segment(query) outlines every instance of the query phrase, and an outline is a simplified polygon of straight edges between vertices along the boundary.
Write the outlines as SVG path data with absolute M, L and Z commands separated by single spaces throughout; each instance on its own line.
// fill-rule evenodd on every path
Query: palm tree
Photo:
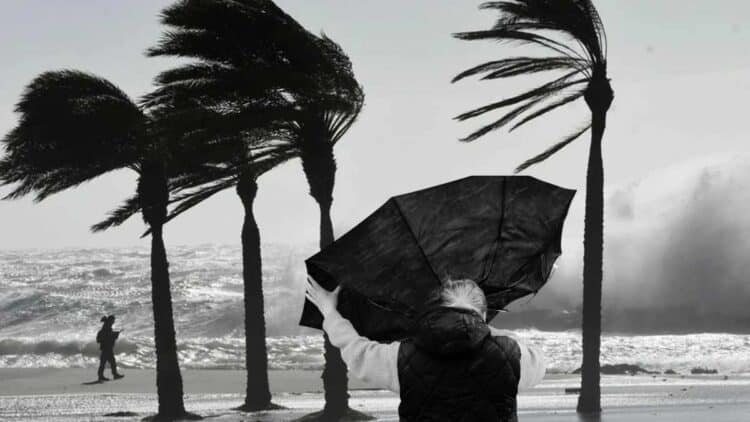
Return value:
M 582 338 L 583 342 L 582 386 L 577 408 L 582 413 L 601 412 L 599 362 L 601 326 L 602 265 L 603 233 L 603 168 L 601 148 L 607 113 L 614 96 L 607 75 L 606 36 L 601 18 L 590 0 L 511 0 L 486 2 L 479 7 L 499 11 L 502 15 L 491 29 L 459 33 L 454 36 L 464 40 L 488 40 L 513 42 L 541 47 L 551 55 L 536 57 L 512 57 L 484 63 L 469 69 L 456 76 L 453 81 L 480 74 L 487 80 L 552 71 L 559 72 L 552 80 L 522 94 L 475 109 L 458 116 L 457 120 L 466 120 L 501 108 L 515 106 L 499 119 L 477 130 L 461 140 L 469 143 L 514 121 L 512 130 L 569 103 L 583 97 L 591 112 L 591 121 L 542 153 L 522 163 L 516 173 L 545 160 L 591 129 L 591 138 L 587 173 L 584 245 L 583 304 Z M 576 42 L 574 46 L 566 44 L 556 35 Z
M 177 354 L 168 265 L 163 236 L 163 226 L 166 221 L 168 199 L 167 179 L 172 151 L 170 145 L 159 136 L 158 124 L 117 87 L 106 80 L 83 72 L 67 70 L 43 73 L 29 84 L 16 107 L 16 112 L 20 113 L 20 122 L 3 140 L 7 153 L 0 163 L 0 182 L 4 185 L 17 185 L 4 199 L 18 198 L 34 192 L 36 202 L 112 171 L 127 168 L 138 172 L 137 199 L 144 220 L 151 232 L 151 277 L 159 409 L 156 419 L 200 418 L 184 410 L 182 381 Z
M 336 63 L 335 72 L 321 74 L 321 79 L 318 85 L 320 89 L 313 97 L 301 96 L 296 97 L 299 108 L 293 119 L 287 122 L 286 131 L 290 143 L 298 147 L 304 173 L 309 184 L 310 194 L 319 206 L 320 216 L 320 228 L 319 245 L 321 250 L 334 242 L 334 235 L 331 213 L 335 180 L 336 164 L 333 148 L 355 122 L 362 108 L 364 101 L 364 94 L 353 73 L 350 61 L 344 52 L 336 43 L 324 36 L 320 40 L 321 49 L 332 62 Z M 325 395 L 325 406 L 323 410 L 312 414 L 299 420 L 335 421 L 340 420 L 369 420 L 373 418 L 352 409 L 348 406 L 348 380 L 347 369 L 339 350 L 329 342 L 328 336 L 324 334 L 324 345 L 325 367 L 323 373 L 323 379 Z

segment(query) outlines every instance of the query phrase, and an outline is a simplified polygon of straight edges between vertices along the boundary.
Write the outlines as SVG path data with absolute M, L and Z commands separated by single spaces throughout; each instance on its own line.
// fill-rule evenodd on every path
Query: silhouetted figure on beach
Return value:
M 98 370 L 98 381 L 108 381 L 109 379 L 104 376 L 104 371 L 106 363 L 109 362 L 114 379 L 122 378 L 124 376 L 117 372 L 116 363 L 114 353 L 114 344 L 120 333 L 119 331 L 114 331 L 112 327 L 115 321 L 115 316 L 113 315 L 101 317 L 103 325 L 97 334 L 96 340 L 99 343 L 101 352 L 100 357 L 100 362 Z
M 401 400 L 399 410 L 400 420 L 406 422 L 466 422 L 471 421 L 494 422 L 517 422 L 516 409 L 516 396 L 519 389 L 528 388 L 540 382 L 545 374 L 545 360 L 539 349 L 518 339 L 512 332 L 495 329 L 486 323 L 487 301 L 482 289 L 473 280 L 455 280 L 446 282 L 435 298 L 435 304 L 418 319 L 413 337 L 400 342 L 380 343 L 360 336 L 350 322 L 337 311 L 339 288 L 331 292 L 324 289 L 312 278 L 308 277 L 309 283 L 307 298 L 319 308 L 324 318 L 323 327 L 333 345 L 339 348 L 350 374 L 377 387 L 399 392 Z

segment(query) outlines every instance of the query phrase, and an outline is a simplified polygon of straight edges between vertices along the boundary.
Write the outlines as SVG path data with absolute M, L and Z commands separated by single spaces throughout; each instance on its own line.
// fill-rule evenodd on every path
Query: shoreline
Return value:
M 93 421 L 136 421 L 156 411 L 155 375 L 153 370 L 127 370 L 123 379 L 97 384 L 84 384 L 96 379 L 96 368 L 66 369 L 0 369 L 0 420 L 38 420 L 50 422 L 86 420 Z M 731 376 L 725 381 L 722 376 L 602 375 L 602 404 L 604 412 L 599 420 L 607 422 L 634 421 L 689 421 L 738 422 L 737 414 L 750 414 L 750 376 Z M 274 402 L 286 406 L 285 410 L 247 414 L 232 411 L 244 398 L 245 372 L 241 370 L 189 370 L 182 370 L 187 410 L 220 421 L 252 420 L 273 422 L 290 420 L 322 408 L 323 398 L 320 371 L 298 371 L 269 370 L 269 380 Z M 580 376 L 567 374 L 548 374 L 541 384 L 518 395 L 518 418 L 523 421 L 581 421 L 575 411 L 578 394 L 566 394 L 564 389 L 580 386 Z M 399 398 L 396 394 L 381 390 L 356 380 L 350 380 L 350 407 L 369 413 L 384 421 L 398 421 L 397 411 Z M 133 415 L 112 419 L 104 414 L 130 411 Z

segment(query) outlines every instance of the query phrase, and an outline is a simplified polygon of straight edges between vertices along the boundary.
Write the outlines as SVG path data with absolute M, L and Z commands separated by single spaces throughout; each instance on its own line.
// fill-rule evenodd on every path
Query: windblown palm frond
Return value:
M 205 167 L 174 169 L 169 174 L 181 174 L 170 179 L 170 191 L 179 195 L 191 192 L 190 207 L 204 199 L 228 177 L 251 174 L 258 176 L 271 167 L 301 154 L 303 140 L 310 140 L 302 134 L 314 127 L 330 145 L 336 143 L 353 123 L 362 107 L 363 92 L 353 75 L 351 62 L 339 45 L 324 35 L 315 36 L 269 0 L 182 0 L 167 8 L 161 13 L 161 21 L 170 28 L 158 43 L 146 53 L 152 56 L 175 56 L 191 58 L 195 61 L 161 73 L 156 79 L 157 89 L 142 98 L 141 104 L 162 123 L 160 127 L 170 133 L 166 137 L 194 147 L 204 164 L 215 166 L 210 171 Z M 180 213 L 187 209 L 188 205 L 179 207 Z
M 167 216 L 166 223 L 223 190 L 235 186 L 240 175 L 250 175 L 250 177 L 257 178 L 279 165 L 298 156 L 299 152 L 295 146 L 284 142 L 277 142 L 273 144 L 254 146 L 243 145 L 246 139 L 235 139 L 232 146 L 227 138 L 210 149 L 215 152 L 224 148 L 242 150 L 248 157 L 244 159 L 237 155 L 234 162 L 227 164 L 220 160 L 226 158 L 227 151 L 218 154 L 216 159 L 199 155 L 194 163 L 189 163 L 190 155 L 195 155 L 196 151 L 192 151 L 181 160 L 178 166 L 173 166 L 168 187 L 171 194 L 168 202 L 172 207 Z M 119 207 L 111 212 L 106 219 L 92 226 L 92 231 L 100 231 L 120 225 L 141 211 L 140 199 L 137 194 L 129 198 Z M 150 234 L 149 229 L 143 236 Z M 263 136 L 257 134 L 248 136 Z
M 148 119 L 134 102 L 116 86 L 101 78 L 84 72 L 66 70 L 42 73 L 27 86 L 15 110 L 20 115 L 19 124 L 2 139 L 6 152 L 0 163 L 0 183 L 4 185 L 17 185 L 5 198 L 17 198 L 35 191 L 35 200 L 39 201 L 53 194 L 88 181 L 112 170 L 128 167 L 137 169 L 137 164 L 146 149 L 145 133 Z
M 156 46 L 146 51 L 149 56 L 175 56 L 193 58 L 203 61 L 207 60 L 237 67 L 246 67 L 265 63 L 276 65 L 283 64 L 302 73 L 312 73 L 321 62 L 320 51 L 315 46 L 317 40 L 295 20 L 272 2 L 267 0 L 244 0 L 240 1 L 218 0 L 182 0 L 165 9 L 161 15 L 161 22 L 173 29 L 166 32 Z
M 110 212 L 108 218 L 90 227 L 92 232 L 98 232 L 107 230 L 107 229 L 121 225 L 131 217 L 135 215 L 141 211 L 141 200 L 137 193 L 135 195 L 129 198 L 118 208 Z
M 316 92 L 302 94 L 298 92 L 296 99 L 299 107 L 295 118 L 289 122 L 289 133 L 301 144 L 314 139 L 322 140 L 331 145 L 335 145 L 355 122 L 364 105 L 364 91 L 355 77 L 350 59 L 339 45 L 323 34 L 320 38 L 318 44 L 326 60 L 325 70 L 315 74 Z
M 562 72 L 561 76 L 526 92 L 464 113 L 455 118 L 461 121 L 477 117 L 489 112 L 511 106 L 515 107 L 493 122 L 482 127 L 460 140 L 467 142 L 473 141 L 489 133 L 512 123 L 511 131 L 533 120 L 583 97 L 586 89 L 575 88 L 583 84 L 590 85 L 593 79 L 606 77 L 606 36 L 602 22 L 591 0 L 510 0 L 485 2 L 480 8 L 500 11 L 500 16 L 492 29 L 457 33 L 454 37 L 465 40 L 487 40 L 525 44 L 539 47 L 552 55 L 536 57 L 525 56 L 508 58 L 484 63 L 461 72 L 452 80 L 455 82 L 469 77 L 481 75 L 482 81 L 547 72 Z M 519 166 L 518 171 L 544 160 L 582 134 L 577 131 L 544 153 L 531 159 Z M 575 41 L 574 45 L 569 45 L 570 40 Z
M 545 160 L 575 140 L 591 128 L 591 124 L 587 124 L 582 128 L 567 137 L 562 141 L 554 145 L 542 153 L 524 162 L 516 168 L 515 172 L 518 173 L 535 164 Z
M 209 183 L 199 180 L 195 180 L 190 184 L 183 184 L 179 190 L 190 190 L 181 194 L 176 198 L 175 202 L 177 206 L 171 210 L 167 218 L 168 221 L 178 216 L 224 189 L 235 186 L 238 180 L 239 174 L 243 174 L 243 170 L 247 172 L 253 172 L 250 177 L 257 178 L 266 172 L 291 159 L 296 157 L 298 154 L 290 149 L 284 149 L 279 151 L 267 152 L 257 156 L 255 160 L 250 164 L 246 164 L 240 172 L 235 171 L 227 172 L 227 176 L 223 178 L 216 178 L 215 176 L 213 181 Z

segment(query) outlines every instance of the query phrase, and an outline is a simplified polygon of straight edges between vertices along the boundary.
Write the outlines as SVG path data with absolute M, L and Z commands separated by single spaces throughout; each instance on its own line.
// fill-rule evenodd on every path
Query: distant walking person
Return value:
M 114 344 L 120 333 L 119 331 L 113 331 L 112 327 L 115 321 L 115 316 L 113 315 L 101 317 L 103 325 L 97 334 L 96 340 L 99 343 L 101 352 L 100 357 L 100 362 L 98 370 L 98 381 L 108 381 L 109 379 L 104 376 L 104 371 L 106 363 L 109 362 L 114 379 L 122 378 L 124 376 L 117 372 L 116 363 L 114 353 Z
M 324 318 L 323 327 L 333 345 L 340 349 L 343 359 L 352 375 L 377 387 L 400 393 L 399 415 L 402 422 L 517 422 L 516 397 L 518 389 L 529 388 L 541 381 L 545 373 L 545 363 L 541 350 L 516 338 L 511 332 L 490 327 L 486 324 L 487 301 L 481 288 L 471 280 L 456 280 L 445 283 L 435 301 L 436 305 L 422 315 L 418 321 L 414 337 L 401 342 L 381 343 L 360 336 L 349 321 L 336 310 L 340 287 L 331 292 L 324 289 L 313 278 L 308 277 L 307 298 L 318 307 Z

